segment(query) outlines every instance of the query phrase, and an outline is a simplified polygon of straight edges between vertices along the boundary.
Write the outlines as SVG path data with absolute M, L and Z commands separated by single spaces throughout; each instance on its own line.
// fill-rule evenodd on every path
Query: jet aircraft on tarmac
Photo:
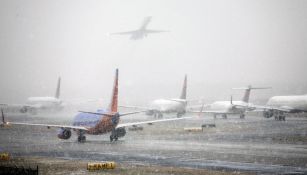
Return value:
M 49 96 L 43 97 L 29 97 L 27 100 L 25 104 L 0 104 L 0 106 L 5 106 L 8 111 L 18 111 L 22 113 L 30 112 L 31 114 L 35 114 L 39 111 L 58 111 L 64 108 L 63 103 L 61 99 L 60 98 L 60 93 L 61 79 L 59 76 L 57 84 L 56 92 L 54 97 Z
M 127 123 L 120 123 L 120 118 L 123 116 L 139 113 L 145 111 L 139 111 L 124 113 L 118 113 L 118 70 L 116 70 L 115 78 L 112 95 L 111 102 L 107 110 L 99 110 L 96 112 L 88 112 L 80 111 L 80 113 L 76 115 L 73 121 L 73 125 L 57 125 L 26 123 L 11 122 L 7 122 L 2 111 L 2 126 L 16 125 L 39 126 L 50 128 L 52 127 L 59 128 L 58 138 L 63 139 L 69 139 L 71 136 L 71 132 L 72 130 L 76 132 L 78 136 L 78 142 L 85 142 L 86 139 L 85 134 L 98 135 L 110 133 L 110 141 L 116 140 L 120 137 L 125 136 L 126 132 L 125 127 L 131 126 L 135 126 L 143 124 L 150 124 L 160 122 L 172 121 L 186 119 L 192 117 L 175 118 L 146 121 Z
M 183 115 L 187 112 L 187 107 L 188 103 L 187 96 L 187 75 L 185 75 L 182 89 L 181 94 L 179 98 L 169 99 L 158 99 L 154 100 L 150 103 L 149 107 L 133 106 L 129 106 L 121 105 L 120 107 L 130 108 L 147 110 L 146 113 L 148 115 L 152 115 L 156 118 L 162 118 L 164 113 L 176 113 L 177 115 L 177 117 L 179 117 Z
M 307 93 L 306 95 L 302 95 L 284 96 L 274 96 L 269 99 L 266 105 L 263 106 L 259 105 L 251 105 L 248 107 L 256 108 L 258 111 L 258 109 L 263 110 L 263 116 L 266 118 L 274 117 L 276 121 L 277 120 L 281 121 L 285 121 L 286 115 L 286 114 L 307 112 Z
M 198 111 L 198 113 L 210 113 L 214 115 L 214 117 L 215 119 L 217 115 L 222 115 L 222 117 L 226 119 L 228 114 L 236 114 L 240 115 L 240 118 L 245 118 L 245 114 L 247 110 L 248 111 L 255 110 L 255 107 L 252 107 L 252 106 L 249 102 L 250 93 L 252 89 L 268 89 L 271 87 L 253 87 L 249 85 L 248 87 L 236 88 L 232 88 L 235 89 L 245 90 L 245 91 L 244 95 L 241 101 L 232 101 L 232 96 L 230 101 L 217 101 L 212 103 L 212 104 L 204 105 L 202 106 L 207 108 L 204 110 Z

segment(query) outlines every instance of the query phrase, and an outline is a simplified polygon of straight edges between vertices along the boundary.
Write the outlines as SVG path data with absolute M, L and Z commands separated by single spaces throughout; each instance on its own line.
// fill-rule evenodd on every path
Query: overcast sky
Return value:
M 79 98 L 101 98 L 109 100 L 112 86 L 115 67 L 120 69 L 120 99 L 126 103 L 146 102 L 153 99 L 162 97 L 169 98 L 179 97 L 183 80 L 184 74 L 188 74 L 188 98 L 195 99 L 201 97 L 209 100 L 219 100 L 229 98 L 230 94 L 235 94 L 234 99 L 241 99 L 242 91 L 231 91 L 230 87 L 251 85 L 260 86 L 273 86 L 272 90 L 253 92 L 251 99 L 266 98 L 273 95 L 306 94 L 307 90 L 306 68 L 307 64 L 307 1 L 301 0 L 214 0 L 210 1 L 200 0 L 69 0 L 62 1 L 57 0 L 0 0 L 0 79 L 0 102 L 21 103 L 29 96 L 54 96 L 57 77 L 62 76 L 62 98 L 66 99 Z M 108 33 L 133 30 L 139 28 L 145 16 L 153 16 L 148 29 L 168 30 L 172 32 L 150 35 L 142 40 L 130 40 L 128 36 L 108 36 Z

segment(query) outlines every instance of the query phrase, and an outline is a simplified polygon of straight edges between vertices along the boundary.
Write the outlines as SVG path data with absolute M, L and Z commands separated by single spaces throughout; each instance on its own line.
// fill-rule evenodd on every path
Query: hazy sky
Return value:
M 307 93 L 306 67 L 307 63 L 307 1 L 289 0 L 214 0 L 210 1 L 202 0 L 81 0 L 26 0 L 0 0 L 0 72 L 1 84 L 0 102 L 23 103 L 28 96 L 39 96 L 54 95 L 57 77 L 62 76 L 62 97 L 67 99 L 74 98 L 98 98 L 109 99 L 115 68 L 120 68 L 120 97 L 122 101 L 131 103 L 142 102 L 162 97 L 179 97 L 184 74 L 188 74 L 188 97 L 194 99 L 202 97 L 212 100 L 221 100 L 229 97 L 230 93 L 235 94 L 236 100 L 241 98 L 242 92 L 229 90 L 234 86 L 244 86 L 250 84 L 257 86 L 273 86 L 272 90 L 253 93 L 251 99 L 265 98 L 271 95 L 281 95 Z M 170 30 L 170 33 L 153 34 L 142 40 L 129 40 L 129 36 L 108 36 L 108 33 L 126 31 L 137 29 L 145 16 L 153 16 L 152 21 L 147 28 L 153 29 Z

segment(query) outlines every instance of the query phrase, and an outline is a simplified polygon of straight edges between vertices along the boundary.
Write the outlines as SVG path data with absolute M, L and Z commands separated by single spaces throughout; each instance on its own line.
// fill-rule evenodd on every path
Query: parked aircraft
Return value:
M 177 117 L 179 117 L 185 114 L 187 109 L 188 100 L 187 99 L 187 75 L 185 75 L 182 89 L 181 94 L 179 98 L 169 99 L 157 99 L 151 102 L 149 106 L 150 107 L 132 106 L 125 106 L 121 105 L 121 107 L 130 108 L 140 109 L 147 110 L 146 114 L 151 116 L 152 115 L 156 118 L 162 118 L 164 113 L 176 113 L 177 115 Z
M 151 20 L 152 16 L 151 18 L 150 16 L 145 18 L 142 24 L 139 28 L 140 29 L 125 32 L 111 33 L 113 35 L 130 35 L 130 39 L 135 40 L 141 39 L 145 37 L 149 34 L 159 33 L 164 32 L 168 32 L 170 31 L 158 30 L 153 30 L 147 29 L 148 24 L 152 21 Z
M 245 115 L 246 111 L 250 111 L 255 109 L 254 106 L 253 108 L 249 102 L 249 99 L 251 90 L 256 89 L 267 89 L 271 87 L 253 87 L 249 85 L 248 87 L 236 88 L 232 88 L 235 89 L 240 89 L 245 90 L 244 96 L 243 97 L 241 101 L 232 101 L 232 96 L 230 101 L 220 101 L 212 102 L 214 103 L 207 105 L 203 105 L 207 108 L 206 109 L 202 109 L 201 113 L 212 113 L 214 116 L 215 119 L 217 115 L 222 115 L 222 117 L 226 119 L 228 114 L 236 114 L 240 115 L 240 118 L 245 118 Z
M 286 114 L 307 112 L 307 94 L 305 95 L 285 96 L 274 96 L 270 98 L 265 106 L 261 106 L 255 105 L 251 106 L 251 107 L 264 110 L 263 111 L 263 116 L 266 118 L 274 117 L 276 121 L 277 120 L 281 121 L 281 120 L 285 121 L 286 115 Z
M 56 92 L 54 97 L 50 96 L 42 97 L 29 97 L 26 102 L 25 104 L 0 104 L 2 106 L 6 106 L 6 108 L 10 111 L 18 111 L 22 113 L 30 112 L 31 114 L 35 114 L 39 111 L 58 111 L 64 108 L 61 98 L 60 100 L 60 91 L 61 79 L 59 76 L 57 84 Z
M 110 141 L 116 140 L 120 137 L 125 136 L 126 132 L 125 127 L 131 126 L 135 126 L 143 124 L 150 124 L 160 122 L 172 121 L 186 119 L 191 117 L 180 118 L 162 119 L 158 120 L 146 121 L 127 123 L 120 123 L 121 116 L 124 116 L 139 113 L 145 111 L 139 111 L 124 113 L 118 113 L 118 70 L 116 70 L 115 79 L 114 83 L 113 88 L 112 96 L 110 104 L 107 110 L 99 110 L 96 112 L 88 112 L 80 111 L 80 113 L 76 115 L 73 121 L 73 125 L 56 125 L 27 123 L 7 122 L 2 114 L 2 126 L 15 125 L 40 126 L 51 128 L 51 127 L 60 128 L 57 136 L 61 139 L 69 139 L 71 136 L 71 132 L 72 130 L 76 132 L 78 136 L 78 142 L 85 142 L 86 139 L 85 134 L 98 135 L 109 133 L 111 133 L 110 137 Z

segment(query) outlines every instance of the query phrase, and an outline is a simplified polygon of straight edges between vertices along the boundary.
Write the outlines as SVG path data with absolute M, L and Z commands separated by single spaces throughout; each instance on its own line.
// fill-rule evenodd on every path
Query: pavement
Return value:
M 275 121 L 273 118 L 267 119 L 255 114 L 251 114 L 240 120 L 238 116 L 229 116 L 228 119 L 214 118 L 210 116 L 197 117 L 189 120 L 175 121 L 164 123 L 157 123 L 153 125 L 144 125 L 144 130 L 128 131 L 125 137 L 121 138 L 116 142 L 109 142 L 109 134 L 96 136 L 87 135 L 87 141 L 84 143 L 78 143 L 75 133 L 69 140 L 62 140 L 57 138 L 57 130 L 43 127 L 15 126 L 0 128 L 0 151 L 8 152 L 14 157 L 38 157 L 54 159 L 61 159 L 71 161 L 114 161 L 121 164 L 140 166 L 153 166 L 183 168 L 203 170 L 234 172 L 243 172 L 255 174 L 307 174 L 307 118 L 300 116 L 291 116 L 287 117 L 286 121 Z M 34 116 L 20 115 L 9 115 L 6 120 L 10 121 L 21 122 L 44 123 L 69 124 L 72 114 L 62 114 L 52 115 L 38 115 Z M 152 116 L 140 115 L 125 117 L 121 122 L 127 122 L 149 120 L 153 120 Z M 213 124 L 217 127 L 208 128 L 204 128 L 203 131 L 193 132 L 184 131 L 185 127 L 199 127 L 203 124 Z

